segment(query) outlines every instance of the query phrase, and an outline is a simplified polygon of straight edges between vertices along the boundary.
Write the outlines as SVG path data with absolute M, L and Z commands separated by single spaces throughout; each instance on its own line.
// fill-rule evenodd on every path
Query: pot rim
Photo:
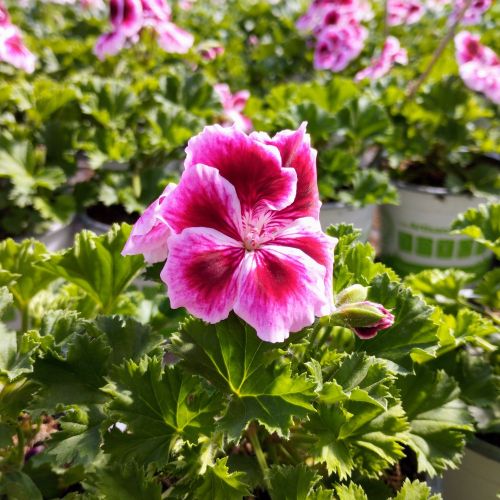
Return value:
M 342 202 L 322 202 L 321 207 L 319 208 L 341 209 L 345 209 L 353 211 L 359 211 L 367 209 L 373 209 L 378 205 L 374 204 L 369 204 L 358 207 Z
M 452 193 L 448 188 L 414 184 L 401 181 L 392 181 L 394 185 L 399 189 L 397 190 L 403 190 L 413 192 L 417 192 L 421 194 L 434 196 L 447 197 L 453 197 L 465 199 L 466 198 L 472 198 L 488 200 L 483 196 L 478 196 L 470 192 L 458 193 Z
M 84 212 L 80 212 L 77 216 L 79 221 L 83 224 L 89 226 L 92 230 L 92 226 L 101 230 L 104 232 L 106 232 L 111 228 L 112 224 L 107 224 L 97 220 L 93 218 L 86 213 Z
M 471 449 L 477 453 L 491 460 L 498 462 L 500 462 L 500 447 L 494 445 L 475 436 L 468 444 L 467 442 L 467 447 Z

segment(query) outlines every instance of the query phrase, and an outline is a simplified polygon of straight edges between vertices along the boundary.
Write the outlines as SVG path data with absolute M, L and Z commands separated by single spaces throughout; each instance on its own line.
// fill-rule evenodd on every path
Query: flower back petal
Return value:
M 199 134 L 190 140 L 186 151 L 187 155 L 185 166 L 187 170 L 200 163 L 217 168 L 222 176 L 230 182 L 235 188 L 244 213 L 248 210 L 256 210 L 260 207 L 265 207 L 272 210 L 280 210 L 291 204 L 296 197 L 297 177 L 295 170 L 288 168 L 282 168 L 281 157 L 277 148 L 254 139 L 235 127 L 225 128 L 217 125 L 207 127 Z
M 238 292 L 238 273 L 245 251 L 241 244 L 212 229 L 200 228 L 190 228 L 177 235 L 172 236 L 169 245 L 169 257 L 161 275 L 162 280 L 167 284 L 170 301 L 173 308 L 184 307 L 192 314 L 210 323 L 215 323 L 226 318 L 233 307 Z

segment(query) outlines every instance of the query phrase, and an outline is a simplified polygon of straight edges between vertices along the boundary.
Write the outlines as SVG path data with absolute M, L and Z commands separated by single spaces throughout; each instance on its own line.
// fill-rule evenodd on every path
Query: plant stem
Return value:
M 21 332 L 23 333 L 27 331 L 29 327 L 29 314 L 28 307 L 27 305 L 21 308 Z
M 389 34 L 389 25 L 388 21 L 389 13 L 388 4 L 388 0 L 384 0 L 384 20 L 383 29 L 384 41 L 386 40 Z
M 473 0 L 467 0 L 464 6 L 451 26 L 449 30 L 439 44 L 434 53 L 429 64 L 426 69 L 417 80 L 414 81 L 409 87 L 407 97 L 407 101 L 413 98 L 422 84 L 428 77 L 432 71 L 435 65 L 442 55 L 451 40 L 454 36 L 457 28 L 464 16 L 466 12 L 471 5 Z
M 266 459 L 259 440 L 257 433 L 257 427 L 254 421 L 249 426 L 247 430 L 247 436 L 249 439 L 254 451 L 260 468 L 263 475 L 265 485 L 269 492 L 271 491 L 271 484 L 269 478 L 269 470 Z

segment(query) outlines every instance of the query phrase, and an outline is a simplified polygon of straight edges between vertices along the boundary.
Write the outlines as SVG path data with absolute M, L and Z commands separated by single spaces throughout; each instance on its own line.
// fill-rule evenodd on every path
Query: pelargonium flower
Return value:
M 481 22 L 482 16 L 492 5 L 492 0 L 473 0 L 471 5 L 467 8 L 464 15 L 461 20 L 461 24 L 468 25 L 472 25 L 477 24 Z M 450 24 L 456 21 L 466 5 L 467 0 L 455 0 L 454 4 L 454 8 L 452 13 L 450 17 Z
M 488 47 L 481 44 L 479 40 L 479 36 L 464 31 L 457 34 L 455 38 L 456 56 L 460 75 L 467 86 L 473 90 L 482 93 L 492 101 L 496 103 L 500 103 L 500 59 L 494 51 Z
M 198 50 L 202 58 L 207 61 L 211 61 L 215 59 L 219 56 L 223 54 L 225 50 L 223 46 L 216 42 L 208 41 L 200 45 Z
M 245 107 L 250 96 L 250 92 L 247 90 L 242 90 L 232 94 L 228 84 L 216 84 L 214 88 L 221 101 L 224 113 L 224 125 L 228 126 L 233 125 L 245 132 L 252 130 L 252 121 L 247 117 L 242 114 Z
M 387 5 L 387 10 L 388 26 L 394 26 L 406 24 L 413 24 L 419 21 L 425 12 L 425 6 L 418 0 L 388 0 Z
M 395 63 L 404 65 L 408 63 L 407 50 L 401 48 L 399 40 L 393 36 L 389 36 L 385 42 L 381 54 L 371 62 L 371 65 L 358 72 L 355 76 L 355 81 L 360 81 L 366 78 L 372 79 L 372 80 L 380 78 L 388 73 Z
M 24 44 L 20 30 L 15 26 L 11 24 L 0 25 L 0 60 L 5 62 L 19 69 L 23 70 L 27 73 L 32 73 L 35 69 L 36 57 Z
M 176 184 L 170 183 L 166 187 L 161 196 L 149 206 L 134 225 L 132 231 L 122 252 L 122 255 L 132 255 L 143 254 L 146 261 L 151 264 L 163 261 L 167 258 L 168 252 L 168 247 L 166 243 L 172 232 L 167 222 L 162 219 L 161 212 L 162 205 L 167 202 L 169 195 L 176 189 Z
M 179 184 L 161 203 L 156 218 L 168 226 L 171 233 L 164 243 L 168 248 L 168 257 L 161 275 L 167 286 L 172 308 L 185 307 L 190 313 L 212 324 L 223 320 L 233 311 L 255 329 L 261 339 L 273 342 L 283 341 L 292 333 L 313 323 L 315 316 L 322 316 L 333 312 L 332 282 L 333 252 L 336 240 L 322 233 L 319 222 L 319 197 L 316 178 L 316 151 L 312 149 L 303 124 L 297 131 L 282 131 L 272 138 L 262 133 L 247 135 L 235 127 L 226 128 L 214 124 L 189 141 L 184 171 Z
M 359 55 L 363 49 L 365 40 L 367 36 L 367 32 L 365 28 L 359 25 L 340 25 L 338 26 L 329 26 L 322 30 L 318 37 L 314 57 L 314 67 L 317 69 L 327 69 L 336 72 L 341 71 L 347 67 L 349 63 Z
M 0 1 L 0 28 L 5 27 L 11 25 L 10 15 L 9 14 L 4 4 Z
M 171 10 L 166 0 L 110 0 L 110 20 L 114 30 L 101 36 L 93 50 L 99 59 L 103 59 L 108 55 L 115 55 L 129 42 L 135 42 L 138 38 L 140 31 L 146 27 L 151 27 L 157 32 L 159 45 L 167 52 L 180 53 L 186 53 L 193 45 L 194 37 L 190 34 L 171 22 Z

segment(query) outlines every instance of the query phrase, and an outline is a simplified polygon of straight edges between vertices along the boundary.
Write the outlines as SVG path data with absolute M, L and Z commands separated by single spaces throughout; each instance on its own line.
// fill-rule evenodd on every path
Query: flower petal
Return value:
M 246 211 L 266 207 L 273 210 L 280 210 L 291 204 L 296 194 L 297 176 L 295 171 L 290 168 L 283 168 L 279 151 L 273 146 L 267 145 L 247 135 L 235 127 L 229 128 L 224 128 L 218 125 L 206 127 L 203 132 L 191 139 L 186 150 L 187 155 L 185 166 L 187 170 L 200 163 L 217 168 L 223 177 L 227 179 L 235 188 L 244 214 Z
M 164 261 L 167 257 L 168 253 L 168 246 L 167 241 L 172 233 L 172 229 L 163 219 L 158 217 L 162 205 L 176 188 L 176 184 L 170 183 L 165 189 L 161 196 L 151 204 L 133 226 L 131 233 L 122 252 L 122 255 L 132 255 L 143 254 L 146 262 L 151 263 Z
M 282 218 L 296 219 L 302 217 L 310 217 L 319 218 L 319 210 L 321 206 L 317 184 L 316 163 L 317 151 L 311 147 L 309 134 L 306 134 L 306 123 L 302 123 L 298 130 L 295 131 L 287 130 L 280 132 L 271 139 L 266 140 L 267 144 L 277 147 L 280 152 L 284 166 L 293 168 L 297 174 L 297 190 L 295 199 L 292 204 L 282 210 L 277 217 Z M 259 134 L 254 136 L 265 140 L 265 136 Z
M 93 50 L 98 59 L 103 60 L 109 55 L 110 56 L 115 55 L 122 50 L 125 45 L 127 40 L 126 36 L 121 30 L 116 31 L 104 34 L 99 37 Z
M 179 53 L 183 54 L 189 51 L 194 42 L 194 36 L 171 22 L 162 22 L 155 25 L 155 28 L 158 34 L 158 43 L 163 50 L 172 53 Z
M 162 204 L 160 212 L 163 217 L 176 233 L 181 233 L 185 228 L 196 227 L 212 228 L 236 240 L 240 240 L 241 212 L 241 207 L 234 187 L 227 180 L 222 177 L 217 169 L 206 165 L 198 164 L 184 171 L 178 186 L 168 199 L 168 203 Z
M 238 291 L 238 270 L 241 264 L 245 251 L 241 244 L 217 231 L 204 228 L 188 228 L 178 235 L 173 235 L 169 242 L 169 256 L 161 275 L 162 280 L 167 284 L 170 301 L 173 308 L 184 307 L 192 314 L 210 323 L 215 323 L 226 318 L 233 307 Z
M 238 297 L 234 306 L 235 313 L 256 329 L 258 335 L 263 341 L 280 342 L 286 339 L 291 331 L 298 331 L 312 324 L 319 312 L 325 308 L 325 268 L 303 252 L 295 248 L 272 245 L 268 245 L 256 251 L 246 253 L 240 272 Z
M 333 287 L 332 283 L 333 275 L 334 250 L 338 240 L 323 233 L 319 222 L 312 218 L 302 218 L 295 221 L 278 235 L 273 241 L 273 245 L 280 245 L 286 247 L 292 247 L 302 251 L 316 262 L 324 267 L 326 272 L 324 281 L 325 285 L 325 295 L 326 299 L 324 308 L 316 313 L 320 316 L 329 314 L 334 310 L 333 299 Z

